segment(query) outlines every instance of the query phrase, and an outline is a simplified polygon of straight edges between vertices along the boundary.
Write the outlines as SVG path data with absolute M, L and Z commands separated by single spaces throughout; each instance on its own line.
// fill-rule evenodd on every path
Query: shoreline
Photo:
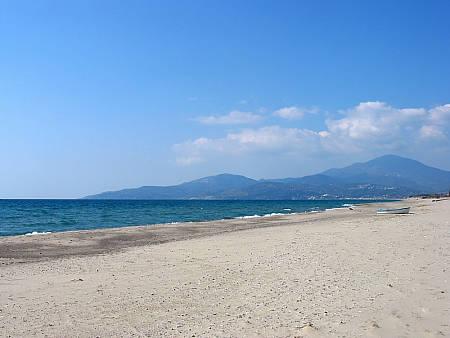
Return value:
M 400 201 L 404 199 L 368 199 L 349 199 L 327 200 L 318 200 L 320 201 L 340 203 L 342 205 L 330 208 L 322 207 L 315 207 L 293 212 L 280 212 L 280 210 L 259 214 L 251 214 L 227 217 L 227 216 L 215 219 L 193 220 L 187 221 L 179 220 L 164 222 L 144 223 L 146 222 L 126 225 L 119 224 L 100 226 L 93 228 L 86 228 L 85 225 L 78 225 L 81 227 L 77 229 L 60 230 L 54 231 L 51 229 L 42 230 L 38 231 L 30 229 L 28 232 L 23 232 L 4 234 L 0 234 L 0 239 L 6 237 L 46 235 L 56 233 L 74 232 L 83 231 L 93 231 L 105 229 L 113 229 L 144 226 L 169 225 L 212 222 L 242 219 L 246 219 L 276 216 L 280 216 L 311 213 L 328 211 L 334 209 L 344 208 L 355 205 L 362 205 L 378 203 L 387 203 Z M 269 200 L 269 202 L 293 202 L 290 200 Z M 241 200 L 245 202 L 268 202 L 265 200 L 258 201 L 256 200 Z M 154 200 L 160 202 L 171 201 L 188 201 L 186 200 Z M 239 202 L 239 200 L 212 200 L 215 201 L 220 201 Z M 311 202 L 311 200 L 297 200 L 301 202 Z M 132 200 L 144 202 L 153 200 Z M 291 211 L 291 207 L 286 209 L 281 209 L 284 211 L 288 210 Z M 35 201 L 46 201 L 48 200 L 36 199 Z M 12 199 L 5 199 L 5 201 L 15 201 Z M 130 200 L 120 200 L 127 203 Z M 54 199 L 54 201 L 64 201 L 62 200 Z M 86 200 L 89 201 L 100 201 L 98 200 Z M 350 201 L 354 203 L 343 203 Z M 108 201 L 117 201 L 115 200 L 105 200 Z M 194 200 L 198 202 L 203 200 Z
M 229 219 L 222 219 L 210 221 L 186 222 L 178 222 L 93 229 L 85 230 L 73 230 L 57 232 L 41 233 L 37 235 L 16 235 L 0 237 L 0 264 L 7 264 L 17 261 L 21 262 L 60 258 L 65 257 L 108 253 L 133 247 L 144 246 L 211 236 L 237 231 L 287 225 L 293 222 L 307 223 L 329 219 L 351 217 L 358 213 L 372 213 L 379 207 L 395 204 L 408 203 L 409 199 L 393 201 L 355 204 L 353 211 L 345 207 L 299 213 L 271 214 L 256 217 L 250 216 L 245 216 Z
M 276 212 L 260 215 L 256 214 L 252 215 L 247 215 L 234 217 L 209 220 L 193 221 L 178 221 L 163 223 L 157 223 L 141 224 L 120 226 L 102 227 L 90 229 L 80 229 L 57 231 L 46 231 L 42 232 L 34 231 L 22 234 L 16 234 L 0 236 L 0 239 L 5 238 L 28 236 L 34 236 L 55 234 L 62 233 L 87 232 L 91 232 L 101 230 L 108 230 L 123 229 L 139 227 L 164 226 L 179 225 L 181 226 L 195 223 L 199 224 L 203 223 L 220 222 L 224 222 L 236 220 L 256 219 L 280 216 L 302 215 L 326 212 L 336 210 L 344 210 L 355 204 L 350 204 L 347 206 L 306 211 L 300 212 L 280 213 Z M 366 203 L 356 204 L 359 205 L 366 205 Z M 389 202 L 382 202 L 383 204 Z

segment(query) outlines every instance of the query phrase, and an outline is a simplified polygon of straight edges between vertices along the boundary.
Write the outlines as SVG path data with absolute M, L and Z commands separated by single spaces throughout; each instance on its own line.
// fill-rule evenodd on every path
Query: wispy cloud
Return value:
M 224 115 L 217 115 L 203 116 L 196 119 L 198 121 L 203 124 L 212 125 L 243 124 L 249 124 L 258 122 L 262 119 L 261 115 L 250 112 L 244 112 L 236 110 Z
M 340 112 L 341 118 L 330 118 L 325 121 L 326 128 L 322 130 L 315 130 L 295 128 L 287 128 L 276 125 L 266 126 L 258 128 L 248 128 L 228 133 L 224 137 L 212 138 L 200 137 L 194 140 L 190 140 L 173 146 L 180 164 L 189 165 L 206 160 L 213 154 L 221 153 L 236 156 L 255 153 L 298 154 L 302 156 L 309 154 L 321 155 L 358 153 L 369 154 L 398 151 L 418 151 L 418 149 L 433 149 L 433 145 L 439 145 L 440 149 L 450 149 L 450 104 L 434 107 L 430 109 L 422 108 L 395 108 L 383 102 L 364 102 Z M 237 118 L 231 114 L 225 116 L 215 117 L 208 121 L 217 124 L 228 124 L 231 120 L 249 123 L 254 120 L 248 116 L 244 119 L 239 113 Z
M 293 106 L 288 106 L 290 107 L 284 107 L 274 111 L 273 115 L 277 116 L 284 119 L 291 120 L 299 119 L 303 118 L 305 114 L 310 113 L 316 113 L 318 110 L 315 108 L 310 108 L 310 109 Z

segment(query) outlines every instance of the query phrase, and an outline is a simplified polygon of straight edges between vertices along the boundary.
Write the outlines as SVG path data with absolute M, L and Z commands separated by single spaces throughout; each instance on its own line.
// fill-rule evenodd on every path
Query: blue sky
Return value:
M 450 30 L 448 1 L 113 1 L 19 1 L 0 1 L 0 198 L 70 198 L 126 187 L 173 184 L 202 176 L 226 172 L 237 173 L 256 178 L 299 176 L 388 153 L 404 155 L 450 171 Z

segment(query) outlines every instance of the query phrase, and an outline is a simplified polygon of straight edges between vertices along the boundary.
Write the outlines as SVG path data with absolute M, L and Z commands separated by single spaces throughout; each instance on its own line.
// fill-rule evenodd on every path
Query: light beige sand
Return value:
M 330 336 L 434 337 L 450 335 L 450 201 L 408 201 L 395 204 L 412 205 L 412 215 L 374 215 L 374 206 L 360 207 L 353 211 L 337 210 L 315 215 L 296 215 L 269 220 L 243 221 L 243 225 L 255 222 L 251 227 L 261 224 L 266 227 L 203 236 L 199 230 L 188 241 L 176 236 L 173 242 L 151 245 L 138 241 L 138 247 L 123 238 L 138 231 L 146 232 L 145 228 L 112 230 L 106 232 L 59 234 L 46 236 L 5 238 L 0 240 L 0 336 L 104 337 L 113 336 L 141 336 L 228 337 L 261 336 L 273 337 Z M 129 244 L 117 246 L 103 239 L 113 233 Z M 64 246 L 78 236 L 76 249 Z M 57 254 L 58 243 L 71 254 Z M 97 246 L 91 243 L 97 237 L 102 239 Z M 218 222 L 201 225 L 206 229 Z M 46 248 L 54 253 L 46 256 Z M 84 254 L 80 245 L 87 247 Z M 26 254 L 20 255 L 21 246 Z

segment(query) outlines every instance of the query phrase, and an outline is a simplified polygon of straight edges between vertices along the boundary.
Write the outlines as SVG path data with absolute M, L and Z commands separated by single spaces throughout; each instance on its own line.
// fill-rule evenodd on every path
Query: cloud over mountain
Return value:
M 341 111 L 333 118 L 325 119 L 324 124 L 326 128 L 322 130 L 315 130 L 304 128 L 273 125 L 229 131 L 222 137 L 201 137 L 174 145 L 178 164 L 188 165 L 207 160 L 218 153 L 234 156 L 246 155 L 263 152 L 270 153 L 299 155 L 305 156 L 313 153 L 317 155 L 360 153 L 375 154 L 388 151 L 406 151 L 410 153 L 416 151 L 424 151 L 432 148 L 449 150 L 450 114 L 450 104 L 438 106 L 428 109 L 420 107 L 406 108 L 399 108 L 391 106 L 383 102 L 376 101 L 372 102 L 363 102 L 353 107 Z M 216 117 L 207 117 L 203 123 L 216 124 L 231 124 L 248 123 L 259 120 L 259 116 L 251 113 L 233 112 L 227 115 Z M 275 114 L 288 119 L 301 116 L 303 112 L 294 106 L 278 110 Z

